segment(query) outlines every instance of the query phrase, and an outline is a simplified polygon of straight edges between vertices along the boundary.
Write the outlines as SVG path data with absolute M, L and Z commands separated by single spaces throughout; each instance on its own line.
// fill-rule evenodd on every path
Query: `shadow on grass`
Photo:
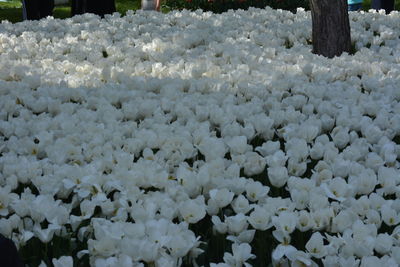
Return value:
M 7 20 L 13 23 L 21 22 L 22 20 L 22 8 L 20 7 L 2 7 L 4 8 L 0 8 L 0 21 Z M 53 13 L 55 18 L 65 19 L 66 18 L 70 17 L 71 13 L 70 8 L 69 6 L 60 6 L 55 8 Z
M 0 3 L 0 21 L 7 20 L 13 23 L 20 22 L 22 21 L 22 10 L 20 2 L 13 1 L 9 3 L 3 2 Z M 136 10 L 140 9 L 141 5 L 141 0 L 116 0 L 116 5 L 117 11 L 123 15 L 125 15 L 128 10 Z M 71 9 L 70 5 L 63 5 L 55 7 L 53 14 L 55 18 L 63 19 L 71 17 Z
M 1 8 L 0 11 L 0 21 L 7 20 L 11 22 L 14 23 L 22 21 L 22 8 L 15 8 L 9 7 L 11 8 Z

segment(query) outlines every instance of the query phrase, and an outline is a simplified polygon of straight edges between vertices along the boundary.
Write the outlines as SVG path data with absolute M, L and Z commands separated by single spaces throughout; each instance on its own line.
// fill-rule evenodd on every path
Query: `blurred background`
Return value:
M 161 11 L 166 12 L 172 10 L 185 8 L 191 10 L 202 9 L 206 11 L 212 11 L 216 13 L 220 13 L 228 10 L 229 9 L 246 9 L 251 6 L 262 8 L 266 6 L 288 10 L 295 11 L 297 7 L 309 8 L 308 4 L 308 0 L 162 0 Z M 17 22 L 22 21 L 22 7 L 21 0 L 0 0 L 0 21 L 7 20 L 14 23 Z M 70 0 L 55 0 L 56 4 L 53 14 L 55 18 L 67 18 L 71 16 Z M 124 15 L 129 10 L 136 10 L 141 8 L 141 0 L 116 0 L 116 7 L 118 12 Z M 367 11 L 371 6 L 371 0 L 363 0 L 363 10 Z M 400 10 L 400 1 L 396 0 L 395 3 L 395 10 Z

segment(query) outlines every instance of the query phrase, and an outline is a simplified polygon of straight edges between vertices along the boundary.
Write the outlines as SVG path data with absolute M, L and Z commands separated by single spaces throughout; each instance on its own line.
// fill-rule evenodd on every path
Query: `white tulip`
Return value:
M 226 223 L 228 227 L 228 231 L 231 233 L 237 234 L 247 229 L 248 225 L 247 220 L 247 216 L 241 213 L 228 217 L 225 218 L 225 223 Z
M 261 155 L 265 157 L 273 154 L 279 150 L 280 148 L 280 144 L 277 140 L 276 142 L 272 141 L 268 140 L 270 141 L 264 142 L 262 146 L 255 148 L 255 151 L 259 152 Z
M 287 169 L 289 174 L 295 176 L 301 176 L 306 172 L 307 168 L 307 162 L 305 161 L 300 162 L 295 159 L 289 158 L 288 163 Z
M 72 267 L 73 265 L 73 258 L 70 256 L 61 256 L 61 257 L 57 259 L 53 258 L 52 261 L 53 265 L 56 267 Z
M 392 208 L 388 205 L 383 205 L 381 208 L 380 212 L 381 212 L 382 219 L 385 223 L 386 225 L 391 226 L 397 225 L 399 223 L 400 219 L 400 218 L 397 211 Z
M 320 258 L 324 257 L 327 253 L 327 250 L 325 246 L 324 247 L 323 239 L 324 239 L 320 233 L 318 232 L 316 232 L 312 234 L 312 235 L 308 242 L 307 242 L 305 246 L 310 255 L 316 258 Z
M 248 221 L 251 225 L 255 229 L 263 231 L 270 228 L 272 226 L 271 221 L 272 214 L 265 209 L 266 208 L 259 207 L 257 206 L 251 213 L 248 218 Z
M 230 150 L 231 154 L 243 154 L 251 149 L 251 146 L 247 144 L 247 138 L 244 136 L 234 136 L 226 142 Z
M 243 165 L 244 169 L 244 173 L 249 176 L 256 175 L 261 173 L 264 171 L 266 164 L 266 160 L 257 153 L 255 152 L 248 152 L 245 154 L 246 160 Z
M 250 243 L 253 241 L 256 230 L 246 230 L 240 233 L 240 234 L 236 236 L 234 235 L 230 235 L 226 237 L 226 239 L 231 241 L 235 243 L 241 244 L 242 243 Z
M 275 167 L 268 167 L 267 170 L 268 178 L 272 186 L 279 188 L 284 186 L 288 180 L 289 177 L 287 168 L 282 166 L 277 166 Z
M 300 231 L 305 232 L 313 228 L 314 226 L 314 221 L 311 216 L 308 212 L 304 210 L 300 210 L 298 216 L 298 220 L 296 228 L 298 228 Z
M 298 218 L 296 213 L 287 211 L 283 211 L 277 216 L 272 217 L 272 223 L 274 224 L 275 228 L 285 233 L 291 234 L 294 231 L 298 221 Z
M 263 186 L 260 182 L 256 181 L 251 181 L 246 184 L 246 198 L 253 202 L 258 201 L 266 197 L 270 189 L 268 186 Z
M 304 209 L 308 206 L 309 202 L 309 192 L 308 192 L 305 190 L 300 190 L 294 189 L 290 191 L 291 198 L 294 203 L 295 203 L 296 207 L 296 209 L 300 210 Z
M 349 142 L 350 141 L 349 130 L 348 128 L 337 126 L 339 127 L 336 127 L 332 130 L 331 135 L 334 143 L 339 149 L 343 149 Z
M 249 203 L 248 199 L 244 196 L 241 194 L 233 200 L 231 204 L 232 207 L 236 214 L 237 213 L 241 213 L 245 214 L 252 209 L 252 207 Z
M 268 166 L 272 167 L 279 166 L 284 166 L 288 158 L 282 150 L 278 150 L 272 154 L 267 156 L 266 159 Z
M 191 199 L 181 203 L 179 207 L 179 211 L 184 220 L 189 223 L 195 223 L 203 219 L 206 214 L 206 207 L 204 203 L 204 198 L 205 197 L 201 196 L 195 199 Z
M 234 266 L 236 267 L 243 266 L 247 260 L 252 259 L 256 257 L 254 254 L 251 254 L 251 247 L 249 244 L 245 243 L 239 244 L 233 243 L 232 246 L 232 253 L 233 254 L 225 252 L 223 258 L 225 263 L 226 263 L 230 266 Z
M 393 239 L 389 234 L 385 233 L 381 234 L 378 234 L 375 241 L 375 251 L 381 254 L 382 255 L 384 255 L 390 252 L 393 245 Z
M 213 223 L 213 229 L 219 233 L 221 234 L 225 234 L 226 233 L 228 229 L 228 225 L 225 223 L 221 222 L 220 218 L 219 217 L 214 215 L 215 216 L 212 216 L 211 220 Z
M 321 159 L 323 157 L 324 153 L 324 144 L 320 143 L 321 142 L 316 142 L 312 147 L 310 150 L 310 157 L 315 160 Z
M 223 158 L 227 151 L 227 149 L 223 141 L 219 139 L 215 138 L 207 137 L 209 138 L 204 138 L 198 146 L 199 151 L 204 155 L 207 161 L 208 161 L 219 158 Z
M 210 193 L 210 200 L 213 200 L 216 205 L 220 208 L 222 208 L 228 205 L 232 202 L 234 195 L 235 194 L 225 188 L 221 189 L 214 189 L 210 190 L 209 195 Z
M 341 210 L 332 220 L 332 231 L 336 233 L 342 233 L 347 229 L 352 226 L 355 221 L 357 217 L 357 215 L 353 212 L 350 210 Z

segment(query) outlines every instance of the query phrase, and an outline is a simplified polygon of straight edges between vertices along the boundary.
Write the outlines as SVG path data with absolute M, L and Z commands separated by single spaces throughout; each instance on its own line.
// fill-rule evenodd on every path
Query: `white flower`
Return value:
M 270 189 L 269 187 L 265 186 L 263 186 L 260 182 L 256 181 L 251 181 L 246 184 L 246 196 L 249 200 L 254 202 L 264 198 L 266 197 Z
M 61 256 L 61 257 L 57 259 L 53 258 L 52 261 L 53 265 L 56 267 L 72 267 L 73 265 L 73 258 L 70 256 Z
M 248 151 L 251 150 L 251 146 L 247 144 L 247 138 L 244 136 L 235 136 L 231 138 L 226 142 L 230 150 L 231 154 L 243 154 Z
M 288 158 L 282 150 L 278 150 L 272 154 L 267 156 L 266 159 L 268 166 L 272 167 L 279 166 L 284 166 Z
M 314 221 L 314 229 L 317 230 L 321 230 L 327 226 L 328 226 L 329 222 L 333 216 L 333 212 L 331 209 L 327 208 L 322 208 L 322 204 L 321 207 L 321 208 L 316 210 L 313 212 L 312 213 L 312 217 Z M 312 202 L 312 201 L 313 200 L 309 201 Z
M 226 263 L 230 266 L 235 267 L 239 267 L 244 266 L 242 265 L 249 266 L 245 262 L 250 259 L 257 257 L 253 254 L 251 254 L 251 247 L 250 245 L 246 243 L 238 244 L 233 242 L 232 247 L 232 253 L 233 254 L 225 252 L 223 258 L 225 263 Z
M 396 246 L 392 246 L 391 253 L 391 257 L 396 261 L 397 265 L 400 265 L 400 247 Z
M 285 256 L 287 257 L 293 253 L 294 253 L 298 250 L 293 246 L 288 244 L 280 244 L 273 250 L 272 255 L 273 262 L 280 262 L 283 258 Z
M 269 229 L 272 225 L 271 220 L 272 214 L 269 212 L 264 208 L 257 206 L 256 207 L 251 213 L 248 218 L 248 222 L 250 223 L 253 228 L 263 231 Z
M 341 233 L 343 232 L 350 227 L 356 219 L 357 217 L 358 216 L 351 211 L 352 210 L 346 209 L 348 210 L 343 210 L 338 213 L 332 220 L 332 231 Z
M 322 114 L 321 119 L 321 127 L 323 131 L 330 131 L 333 127 L 335 124 L 335 118 L 332 118 L 334 117 L 327 114 Z
M 354 190 L 356 194 L 368 194 L 372 192 L 375 188 L 376 185 L 378 184 L 377 177 L 373 170 L 369 169 L 366 169 L 357 175 L 350 175 L 348 179 L 349 186 L 350 184 Z
M 13 193 L 11 193 L 11 187 L 9 186 L 5 186 L 1 188 L 0 189 L 0 216 L 6 216 L 10 213 L 9 212 L 8 208 L 11 203 L 14 202 L 18 201 L 18 195 Z
M 294 231 L 298 221 L 298 218 L 296 213 L 287 211 L 283 211 L 277 216 L 272 217 L 272 223 L 274 224 L 275 228 L 285 233 L 291 234 Z
M 230 235 L 226 237 L 226 239 L 231 241 L 235 243 L 251 243 L 253 240 L 256 230 L 246 230 L 240 233 L 240 234 L 236 236 L 234 235 Z
M 380 212 L 381 212 L 382 219 L 385 223 L 386 225 L 390 226 L 394 226 L 398 224 L 400 220 L 400 218 L 397 212 L 392 208 L 388 205 L 383 205 L 381 208 Z
M 206 214 L 206 207 L 204 201 L 204 196 L 200 196 L 195 199 L 190 199 L 186 201 L 181 203 L 179 207 L 179 211 L 184 220 L 189 223 L 195 223 L 203 219 Z
M 210 267 L 230 267 L 232 266 L 226 263 L 216 263 L 218 264 L 214 263 L 210 263 Z
M 248 118 L 248 120 L 252 122 L 257 133 L 261 135 L 265 140 L 268 140 L 272 138 L 274 134 L 274 127 L 273 129 L 274 120 L 268 117 L 264 114 L 258 114 Z
M 306 125 L 302 125 L 299 130 L 299 137 L 302 139 L 306 140 L 307 143 L 312 143 L 313 141 L 317 136 L 320 133 L 321 127 L 320 125 L 313 125 L 310 123 L 306 123 Z M 303 107 L 304 109 L 304 106 Z
M 320 258 L 324 257 L 327 253 L 326 245 L 325 247 L 324 245 L 323 238 L 321 234 L 318 232 L 316 232 L 312 234 L 312 235 L 308 242 L 307 242 L 305 246 L 310 255 L 316 258 Z
M 219 206 L 217 204 L 214 200 L 210 199 L 209 199 L 207 203 L 206 209 L 207 213 L 207 214 L 212 215 L 217 215 L 220 210 Z
M 381 196 L 376 193 L 372 193 L 369 195 L 370 205 L 374 210 L 380 210 L 382 206 L 386 203 L 386 200 Z
M 278 141 L 275 142 L 270 140 L 266 142 L 261 146 L 255 148 L 255 151 L 260 153 L 261 155 L 265 157 L 269 155 L 271 155 L 278 151 L 280 148 L 280 142 Z
M 10 220 L 4 218 L 0 218 L 0 234 L 3 234 L 5 236 L 11 236 L 13 229 L 14 228 Z
M 245 214 L 252 209 L 252 207 L 249 203 L 248 199 L 244 196 L 241 193 L 239 196 L 235 198 L 231 204 L 232 207 L 236 214 L 237 213 L 241 213 Z
M 316 267 L 318 266 L 315 262 L 310 259 L 310 254 L 304 252 L 299 250 L 295 251 L 293 251 L 288 253 L 287 256 L 288 258 L 291 262 L 291 266 L 309 266 Z
M 352 228 L 354 244 L 355 252 L 356 255 L 371 255 L 373 252 L 374 247 L 377 233 L 377 229 L 375 225 L 371 224 L 365 224 L 360 220 L 358 219 L 353 223 Z
M 347 145 L 350 140 L 349 131 L 349 129 L 345 127 L 338 126 L 333 129 L 331 133 L 332 138 L 335 145 L 337 147 L 340 149 L 342 149 Z
M 381 254 L 382 255 L 388 254 L 390 252 L 393 245 L 393 237 L 386 233 L 381 233 L 383 234 L 378 234 L 375 241 L 375 248 L 374 246 L 375 251 Z
M 227 224 L 229 233 L 233 233 L 237 234 L 247 229 L 248 225 L 247 220 L 247 216 L 241 213 L 237 214 L 238 215 L 227 217 L 225 219 L 225 223 Z
M 52 224 L 49 224 L 47 228 L 43 230 L 39 224 L 35 224 L 33 231 L 37 237 L 42 241 L 40 242 L 46 243 L 50 242 L 52 240 L 53 236 L 56 231 L 61 229 L 61 226 Z
M 367 154 L 365 160 L 365 165 L 374 170 L 375 171 L 377 171 L 379 168 L 380 167 L 384 165 L 384 161 L 378 154 L 374 152 L 371 152 Z
M 266 164 L 266 160 L 256 152 L 248 152 L 245 154 L 246 160 L 243 165 L 244 169 L 244 173 L 249 176 L 256 175 L 261 173 L 264 171 Z
M 316 142 L 312 147 L 310 150 L 310 155 L 311 159 L 317 160 L 322 158 L 324 154 L 324 150 L 325 148 L 324 144 L 320 143 L 321 142 Z
M 138 248 L 138 253 L 143 261 L 147 262 L 151 262 L 156 260 L 159 256 L 159 251 L 160 245 L 157 243 L 143 239 L 145 240 L 140 240 L 140 244 Z
M 397 157 L 396 148 L 396 144 L 392 142 L 387 142 L 382 146 L 380 150 L 380 154 L 383 160 L 387 163 L 392 163 L 396 161 Z
M 274 167 L 269 167 L 267 168 L 268 178 L 272 186 L 279 188 L 283 187 L 286 183 L 289 177 L 287 168 L 283 166 L 276 166 Z
M 375 256 L 364 256 L 366 257 L 362 257 L 360 266 L 363 267 L 368 267 L 381 266 L 382 263 L 381 262 L 379 258 Z
M 309 148 L 306 141 L 303 139 L 295 138 L 291 138 L 293 139 L 288 140 L 285 145 L 287 155 L 294 160 L 301 162 L 306 160 L 309 154 Z
M 378 142 L 380 138 L 384 135 L 380 128 L 377 126 L 373 124 L 368 124 L 366 127 L 361 129 L 362 131 L 363 136 L 365 136 L 365 137 L 369 143 L 374 144 Z
M 339 157 L 334 160 L 332 166 L 331 164 L 331 169 L 333 173 L 334 176 L 345 177 L 347 177 L 351 171 L 351 162 L 350 162 Z
M 348 185 L 344 179 L 340 177 L 336 177 L 334 178 L 328 182 L 328 186 L 326 183 L 322 183 L 321 186 L 324 190 L 326 194 L 329 198 L 334 199 L 339 201 L 343 201 L 346 199 L 348 190 Z
M 333 175 L 332 171 L 328 169 L 324 169 L 322 170 L 314 173 L 311 178 L 316 181 L 316 185 L 319 185 L 325 181 L 330 181 L 328 180 L 332 179 Z
M 241 134 L 241 126 L 236 121 L 229 124 L 230 123 L 228 123 L 223 126 L 222 125 L 221 134 L 224 137 L 229 137 L 240 136 Z
M 175 233 L 169 237 L 168 243 L 166 245 L 170 254 L 173 258 L 180 258 L 186 256 L 193 247 L 196 246 L 197 240 L 193 232 L 189 231 L 180 231 L 176 233 Z
M 355 258 L 356 257 L 351 257 L 345 258 L 343 257 L 333 256 L 328 255 L 322 259 L 324 266 L 331 267 L 337 266 L 344 267 L 359 267 L 360 260 Z
M 203 138 L 199 145 L 197 146 L 200 152 L 205 156 L 207 162 L 218 158 L 223 158 L 227 151 L 227 148 L 222 140 L 220 139 L 209 137 L 205 137 L 207 138 Z
M 234 195 L 235 194 L 225 188 L 221 189 L 214 189 L 210 190 L 209 195 L 210 193 L 210 200 L 214 200 L 212 201 L 220 208 L 222 208 L 228 205 L 232 202 Z
M 377 228 L 380 228 L 382 223 L 382 220 L 380 214 L 377 210 L 373 209 L 371 209 L 367 212 L 366 217 L 366 222 L 370 224 L 375 224 Z
M 314 221 L 311 216 L 308 212 L 304 210 L 300 210 L 298 214 L 298 220 L 296 228 L 298 228 L 300 231 L 305 232 L 313 228 L 314 224 Z
M 214 215 L 215 216 L 212 216 L 211 220 L 213 223 L 213 229 L 219 233 L 221 234 L 225 234 L 226 233 L 228 229 L 228 225 L 225 223 L 221 222 L 220 218 L 219 217 Z
M 324 195 L 323 196 L 323 192 L 319 192 L 317 190 L 310 192 L 308 207 L 313 211 L 319 210 L 324 208 L 328 207 L 329 203 L 328 199 L 329 198 Z
M 295 159 L 289 158 L 288 163 L 287 169 L 289 174 L 295 176 L 301 176 L 306 172 L 307 168 L 307 162 L 303 161 L 302 162 Z
M 395 191 L 396 186 L 399 182 L 400 178 L 399 179 L 400 175 L 399 171 L 394 168 L 389 168 L 382 166 L 378 168 L 378 180 L 386 194 L 393 194 Z
M 290 191 L 290 195 L 292 200 L 295 204 L 296 205 L 296 209 L 301 210 L 306 208 L 309 203 L 309 192 L 305 190 L 301 190 L 293 189 Z
M 166 255 L 162 255 L 162 256 L 158 258 L 155 262 L 155 266 L 156 266 L 175 267 L 180 265 L 182 261 L 181 258 L 177 258 L 172 256 Z M 138 267 L 144 267 L 144 266 L 141 262 L 141 265 Z M 117 266 L 124 266 L 126 265 L 120 264 Z M 136 265 L 133 266 L 136 267 Z

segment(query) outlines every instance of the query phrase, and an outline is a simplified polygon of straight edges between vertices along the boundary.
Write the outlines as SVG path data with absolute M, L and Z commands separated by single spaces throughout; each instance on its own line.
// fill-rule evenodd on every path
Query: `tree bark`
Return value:
M 350 52 L 351 46 L 350 27 L 347 7 L 347 0 L 310 0 L 311 13 L 312 17 L 312 33 L 313 53 L 321 55 L 330 58 L 341 55 L 344 52 Z

